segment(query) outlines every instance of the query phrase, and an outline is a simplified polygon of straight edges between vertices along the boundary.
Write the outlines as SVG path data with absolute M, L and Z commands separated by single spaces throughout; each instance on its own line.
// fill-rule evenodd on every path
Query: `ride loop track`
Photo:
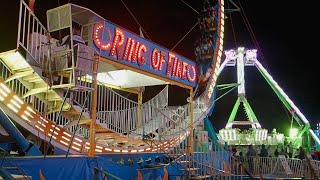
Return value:
M 0 107 L 8 116 L 35 136 L 50 143 L 55 147 L 72 154 L 119 153 L 148 152 L 167 152 L 188 141 L 186 149 L 193 152 L 194 140 L 189 131 L 202 124 L 207 115 L 213 107 L 215 86 L 223 50 L 224 24 L 224 1 L 220 0 L 216 6 L 215 40 L 212 45 L 214 53 L 210 66 L 213 70 L 205 86 L 205 90 L 198 96 L 194 96 L 194 90 L 198 84 L 198 67 L 194 62 L 182 56 L 122 28 L 106 20 L 89 9 L 70 3 L 47 11 L 47 28 L 42 24 L 24 1 L 20 2 L 20 8 L 17 45 L 17 49 L 0 53 L 1 67 L 0 88 Z M 73 37 L 72 30 L 75 22 L 80 26 L 85 44 L 76 44 L 71 41 L 71 48 L 56 45 L 54 40 L 48 40 L 48 33 L 53 35 L 60 31 Z M 190 92 L 189 103 L 178 107 L 168 106 L 168 85 L 175 85 L 183 87 Z M 150 100 L 142 103 L 144 86 L 164 85 L 164 89 Z M 135 101 L 122 95 L 120 91 L 135 94 L 139 100 Z

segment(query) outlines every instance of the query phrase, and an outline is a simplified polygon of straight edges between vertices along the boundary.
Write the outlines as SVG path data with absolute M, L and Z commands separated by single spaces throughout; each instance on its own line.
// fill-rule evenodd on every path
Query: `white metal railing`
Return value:
M 224 177 L 224 179 L 229 179 L 231 176 L 231 157 L 228 151 L 227 151 L 217 142 L 211 139 L 205 134 L 201 134 L 201 136 L 196 137 L 192 137 L 193 141 L 194 153 L 189 153 L 190 144 L 189 139 L 189 126 L 187 129 L 183 129 L 177 126 L 179 133 L 176 134 L 176 136 L 162 136 L 160 141 L 153 142 L 153 146 L 157 148 L 158 147 L 157 151 L 164 153 L 165 157 L 167 155 L 174 166 L 179 169 L 183 169 L 190 172 L 189 176 L 190 175 L 196 178 L 203 177 L 200 179 L 212 179 Z
M 141 122 L 139 122 L 138 117 L 138 103 L 131 100 L 121 95 L 109 88 L 104 86 L 99 86 L 98 91 L 98 97 L 100 97 L 98 101 L 98 110 L 97 115 L 99 124 L 102 124 L 109 129 L 115 132 L 120 133 L 129 133 L 129 132 L 142 135 L 144 128 L 153 127 L 158 124 L 156 116 L 160 108 L 167 106 L 168 100 L 168 85 L 159 93 L 153 98 L 145 103 L 141 105 Z
M 143 134 L 152 136 L 152 139 L 161 141 L 164 140 L 171 141 L 179 137 L 184 136 L 190 133 L 191 120 L 190 117 L 190 104 L 187 104 L 183 106 L 171 106 L 164 108 L 159 109 L 155 117 L 153 117 L 150 122 L 146 124 L 141 128 L 137 129 L 133 134 L 137 134 L 139 135 Z M 198 108 L 194 109 L 193 118 L 196 120 L 193 122 L 193 126 L 197 126 L 203 119 L 205 114 Z
M 68 124 L 71 121 L 65 117 L 61 115 L 59 119 L 58 116 L 58 112 L 54 112 L 50 113 L 49 105 L 42 100 L 35 96 L 28 96 L 23 99 L 25 101 L 24 102 L 28 103 L 38 112 L 50 120 L 58 125 L 58 126 L 63 127 Z M 10 87 L 18 96 L 22 97 L 28 90 L 18 79 L 13 79 L 15 80 L 12 80 L 7 83 Z M 11 76 L 12 74 L 4 64 L 0 62 L 0 78 L 4 79 L 4 80 Z M 81 127 L 78 127 L 77 135 L 84 137 L 89 137 L 85 135 L 89 134 L 89 130 Z M 75 128 L 74 126 L 73 129 L 70 129 L 72 133 Z
M 98 109 L 97 114 L 97 122 L 101 125 L 115 132 L 120 133 L 126 133 L 136 128 L 137 124 L 138 103 L 131 100 L 123 96 L 109 88 L 100 84 L 98 87 L 98 100 L 97 105 Z
M 138 122 L 137 113 L 138 115 L 138 104 L 114 92 L 110 93 L 105 87 L 99 86 L 98 89 L 98 111 L 97 115 L 99 124 L 106 124 L 106 127 L 118 133 L 131 132 L 144 125 L 144 129 L 141 134 L 144 132 L 153 132 L 157 130 L 160 135 L 165 136 L 168 134 L 172 136 L 178 133 L 175 127 L 178 126 L 187 131 L 190 123 L 190 115 L 189 104 L 171 109 L 164 109 L 168 104 L 168 87 L 167 87 L 155 97 L 142 105 L 142 112 L 141 114 L 142 122 Z M 17 47 L 23 47 L 34 60 L 39 64 L 48 63 L 49 46 L 45 28 L 28 7 L 22 0 L 21 3 L 18 34 Z M 209 85 L 203 94 L 201 96 L 194 100 L 194 126 L 202 121 L 213 103 L 212 98 L 210 102 L 206 96 L 205 96 L 209 90 Z M 78 105 L 82 105 L 87 92 L 76 92 L 74 98 Z M 92 102 L 88 101 L 85 106 L 85 111 L 90 112 Z M 61 118 L 57 124 L 61 125 L 66 124 L 68 120 Z M 51 49 L 53 52 L 60 51 L 60 49 Z M 57 115 L 51 114 L 53 119 Z
M 17 48 L 21 47 L 25 49 L 30 57 L 40 65 L 40 61 L 45 59 L 46 55 L 47 57 L 48 51 L 43 51 L 45 50 L 41 47 L 48 47 L 47 30 L 37 18 L 35 15 L 32 11 L 24 1 L 20 1 L 20 15 L 18 27 L 18 31 Z
M 320 178 L 320 161 L 315 160 L 311 160 L 311 164 L 313 167 L 318 178 L 319 176 Z
M 89 131 L 90 133 L 89 129 L 79 126 L 77 128 L 75 124 L 74 126 L 69 127 L 67 130 L 73 133 L 75 133 L 75 135 L 79 136 L 86 139 L 89 139 L 89 133 L 90 135 Z
M 64 46 L 58 46 L 48 40 L 47 31 L 44 25 L 40 22 L 32 11 L 24 1 L 20 1 L 20 13 L 18 28 L 17 49 L 23 48 L 27 52 L 25 57 L 28 61 L 30 65 L 40 67 L 46 76 L 51 78 L 50 85 L 54 81 L 58 81 L 57 75 L 53 76 L 52 72 L 58 72 L 63 75 L 59 78 L 68 73 L 70 77 L 68 82 L 62 81 L 60 79 L 60 84 L 66 84 L 73 83 L 77 88 L 84 89 L 91 89 L 93 88 L 87 85 L 91 85 L 91 83 L 85 83 L 85 79 L 93 74 L 93 65 L 95 60 L 94 55 L 97 54 L 94 49 L 85 45 L 79 44 L 74 46 L 74 48 L 68 49 Z M 71 54 L 75 54 L 74 56 Z
M 158 112 L 154 112 L 153 117 L 151 117 L 147 123 L 142 125 L 142 126 L 131 133 L 134 135 L 142 135 L 151 136 L 153 140 L 154 139 L 158 139 L 159 135 L 166 133 L 172 135 L 172 129 L 175 129 L 175 127 L 178 123 L 173 120 L 173 116 L 175 115 L 173 111 L 167 108 L 163 108 L 159 109 L 154 109 Z M 142 113 L 144 113 L 144 110 L 142 110 Z M 170 132 L 171 129 L 171 134 Z
M 91 90 L 93 89 L 91 81 L 92 80 L 93 70 L 94 63 L 97 63 L 98 59 L 98 53 L 91 47 L 87 46 L 83 44 L 78 44 L 74 45 L 71 49 L 67 48 L 64 46 L 58 46 L 54 44 L 50 44 L 51 57 L 51 61 L 44 66 L 45 69 L 48 69 L 57 74 L 60 75 L 60 79 L 67 75 L 69 76 L 69 78 L 59 82 L 61 84 L 67 84 L 72 83 L 79 91 L 84 90 Z
M 97 113 L 97 118 L 98 123 L 104 127 L 109 129 L 117 133 L 122 134 L 127 133 L 133 129 L 135 129 L 137 125 L 137 121 L 135 121 L 137 118 L 137 107 L 132 107 L 134 108 L 121 110 L 113 111 L 101 111 Z
M 311 170 L 306 160 L 302 160 L 294 158 L 288 158 L 285 160 L 288 164 L 288 167 L 292 173 L 287 174 L 281 162 L 278 158 L 274 157 L 273 158 L 267 157 L 260 157 L 257 156 L 253 157 L 243 157 L 243 167 L 249 171 L 251 175 L 256 176 L 270 177 L 279 178 L 302 178 L 300 177 L 310 178 L 312 177 Z M 231 173 L 234 175 L 243 175 L 243 169 L 239 165 L 239 158 L 237 155 L 237 160 L 232 160 L 231 167 Z M 312 164 L 316 174 L 319 178 L 319 172 L 320 161 L 311 160 L 311 164 Z
M 98 86 L 98 111 L 97 116 L 99 124 L 104 124 L 107 128 L 119 133 L 125 133 L 132 132 L 144 125 L 142 132 L 137 132 L 137 134 L 145 132 L 158 134 L 159 138 L 171 140 L 185 136 L 189 134 L 190 120 L 190 110 L 189 104 L 179 107 L 167 108 L 168 102 L 168 87 L 167 87 L 155 97 L 142 105 L 142 112 L 141 114 L 142 122 L 138 122 L 138 104 L 103 86 Z M 46 29 L 35 16 L 25 3 L 21 1 L 18 36 L 17 46 L 25 49 L 32 58 L 42 67 L 50 61 L 48 57 L 49 47 L 47 42 Z M 208 87 L 203 94 L 198 98 L 194 100 L 194 115 L 193 126 L 195 126 L 203 120 L 213 103 L 212 99 L 209 103 L 206 95 L 209 90 Z M 69 122 L 69 120 L 63 117 L 57 119 L 57 113 L 51 113 L 46 115 L 50 119 L 59 125 L 63 126 Z M 81 106 L 83 103 L 87 92 L 76 92 L 74 98 L 75 102 Z M 47 107 L 38 100 L 39 102 L 36 109 L 40 112 L 45 113 Z M 91 106 L 91 102 L 89 101 L 85 106 L 85 111 L 90 112 Z M 26 100 L 27 102 L 31 102 L 31 95 Z M 60 49 L 54 50 L 52 51 L 59 51 Z M 11 83 L 17 81 L 17 80 L 10 82 Z M 17 88 L 11 88 L 15 90 Z
M 144 125 L 146 124 L 158 113 L 159 109 L 166 107 L 168 104 L 168 84 L 163 90 L 154 97 L 148 101 L 142 104 L 142 121 Z

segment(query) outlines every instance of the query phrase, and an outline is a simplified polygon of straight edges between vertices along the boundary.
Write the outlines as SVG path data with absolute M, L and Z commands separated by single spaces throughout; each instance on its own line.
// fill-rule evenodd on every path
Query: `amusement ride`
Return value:
M 240 143 L 241 133 L 231 127 L 237 124 L 250 124 L 254 130 L 253 142 L 262 142 L 269 141 L 268 132 L 261 127 L 245 96 L 244 66 L 255 66 L 302 128 L 299 137 L 306 133 L 319 143 L 318 137 L 311 128 L 309 122 L 257 59 L 257 50 L 240 47 L 234 50 L 223 51 L 225 16 L 224 0 L 205 1 L 199 15 L 200 38 L 195 44 L 196 61 L 186 58 L 141 36 L 135 34 L 111 22 L 89 9 L 72 3 L 65 4 L 46 11 L 46 24 L 41 23 L 33 11 L 34 0 L 28 3 L 20 1 L 17 45 L 15 49 L 0 53 L 0 117 L 1 137 L 12 137 L 13 141 L 0 144 L 4 157 L 15 151 L 21 158 L 6 158 L 0 172 L 6 177 L 11 177 L 9 166 L 14 166 L 15 174 L 21 174 L 28 179 L 80 179 L 106 178 L 121 179 L 137 179 L 161 177 L 195 179 L 229 179 L 232 175 L 230 171 L 233 158 L 225 147 L 225 143 L 234 144 Z M 209 119 L 213 111 L 216 99 L 217 79 L 221 72 L 227 66 L 237 66 L 238 82 L 233 86 L 238 88 L 238 98 L 225 128 L 216 134 Z M 187 104 L 173 107 L 168 100 L 169 86 L 178 86 L 188 91 Z M 248 116 L 248 121 L 235 121 L 235 115 L 241 102 Z M 145 100 L 145 88 L 153 86 L 162 87 L 161 91 L 150 99 Z M 21 134 L 21 129 L 28 131 L 27 135 Z M 63 170 L 59 168 L 63 163 Z

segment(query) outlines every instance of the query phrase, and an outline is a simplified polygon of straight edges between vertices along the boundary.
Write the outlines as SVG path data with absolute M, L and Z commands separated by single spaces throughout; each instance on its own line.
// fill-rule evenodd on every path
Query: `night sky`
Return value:
M 320 100 L 319 90 L 315 87 L 319 81 L 317 72 L 319 56 L 315 53 L 318 49 L 319 34 L 314 26 L 318 22 L 316 10 L 316 6 L 289 1 L 286 3 L 281 1 L 253 0 L 242 0 L 241 4 L 242 10 L 249 21 L 262 52 L 264 59 L 258 56 L 259 60 L 305 116 L 313 125 L 320 120 L 320 112 L 318 108 Z M 170 49 L 184 36 L 197 21 L 197 14 L 179 0 L 123 0 L 133 13 L 152 41 Z M 275 127 L 280 131 L 286 133 L 291 121 L 291 116 L 257 70 L 253 67 L 247 67 L 246 72 L 246 92 L 248 100 L 262 126 L 270 130 Z M 103 17 L 135 33 L 139 34 L 139 27 L 120 0 L 107 1 L 95 0 L 73 0 L 69 2 L 89 8 Z M 11 0 L 0 6 L 0 20 L 1 24 L 0 33 L 0 52 L 13 49 L 16 45 L 17 27 L 19 0 Z M 243 46 L 250 48 L 256 48 L 239 11 L 227 15 L 225 26 L 225 35 L 224 48 L 228 49 Z M 230 114 L 237 95 L 235 91 L 218 101 L 215 109 L 211 118 L 216 130 L 224 127 Z M 199 27 L 196 27 L 173 51 L 191 59 L 195 59 L 193 51 L 195 41 L 199 36 Z M 36 0 L 35 12 L 45 25 L 45 11 L 58 5 L 58 0 Z M 236 68 L 227 67 L 217 83 L 231 83 L 236 81 Z M 184 0 L 199 12 L 201 5 L 199 0 Z M 60 0 L 60 5 L 67 3 L 68 1 Z M 177 94 L 187 95 L 186 91 L 181 93 L 173 92 Z M 235 0 L 236 5 L 240 6 L 239 1 Z M 241 112 L 237 119 L 241 119 Z M 219 90 L 218 95 L 223 94 Z M 173 90 L 178 91 L 178 87 Z

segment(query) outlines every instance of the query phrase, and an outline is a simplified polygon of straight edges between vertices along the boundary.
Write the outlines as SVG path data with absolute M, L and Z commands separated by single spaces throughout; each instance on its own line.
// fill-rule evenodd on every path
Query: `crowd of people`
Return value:
M 304 156 L 305 150 L 301 147 L 295 150 L 291 142 L 284 146 L 277 146 L 273 147 L 269 146 L 268 149 L 263 143 L 261 146 L 259 151 L 259 146 L 255 146 L 251 145 L 247 146 L 247 150 L 243 150 L 243 147 L 239 146 L 238 147 L 234 146 L 233 147 L 229 147 L 229 150 L 233 156 L 237 157 L 240 156 L 240 152 L 243 156 L 243 151 L 246 151 L 246 156 L 250 156 L 269 157 L 277 157 L 281 155 L 285 156 L 287 158 L 294 158 L 303 159 L 306 157 Z M 310 155 L 315 159 L 316 159 L 320 158 L 318 154 L 320 152 L 316 151 L 311 151 Z M 274 151 L 271 150 L 274 149 Z
M 214 52 L 213 49 L 212 45 L 215 41 L 216 27 L 218 21 L 217 14 L 217 4 L 215 1 L 211 0 L 204 0 L 203 8 L 199 14 L 198 20 L 200 29 L 200 37 L 195 43 L 195 49 L 196 61 L 200 63 L 205 62 L 211 62 L 213 57 Z
M 228 149 L 232 156 L 236 158 L 236 159 L 240 164 L 244 163 L 246 158 L 250 172 L 251 171 L 253 170 L 254 162 L 254 158 L 256 157 L 267 158 L 273 158 L 281 156 L 283 156 L 286 158 L 296 158 L 302 160 L 307 158 L 308 156 L 315 160 L 320 160 L 320 152 L 315 150 L 315 147 L 312 148 L 310 153 L 306 152 L 306 150 L 302 147 L 301 146 L 297 149 L 294 148 L 293 144 L 290 142 L 286 144 L 279 146 L 270 146 L 266 147 L 263 143 L 261 146 L 255 146 L 251 145 L 247 146 L 238 146 L 228 147 Z
M 195 41 L 194 47 L 195 45 L 195 51 L 194 51 L 196 59 L 196 63 L 198 64 L 199 70 L 199 76 L 198 87 L 195 92 L 195 97 L 200 96 L 205 89 L 208 81 L 212 74 L 213 70 L 214 45 L 217 34 L 218 14 L 217 15 L 218 8 L 218 4 L 216 0 L 203 0 L 203 7 L 199 14 L 198 19 L 200 30 L 200 35 L 199 39 Z

